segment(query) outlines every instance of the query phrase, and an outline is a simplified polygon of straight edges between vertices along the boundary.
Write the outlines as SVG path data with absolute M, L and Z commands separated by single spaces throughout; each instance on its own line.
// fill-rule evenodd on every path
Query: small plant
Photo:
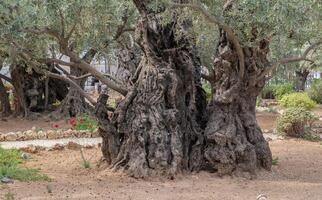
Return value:
M 202 83 L 202 87 L 204 90 L 206 94 L 206 97 L 208 101 L 211 100 L 212 96 L 212 91 L 211 86 L 208 82 L 204 81 Z
M 311 99 L 310 98 L 307 93 L 297 92 L 299 93 L 295 93 L 284 95 L 283 98 L 279 101 L 281 105 L 287 108 L 299 108 L 299 107 L 309 110 L 313 109 L 316 105 L 316 103 Z
M 8 192 L 4 195 L 4 199 L 7 200 L 14 200 L 15 198 L 14 199 L 14 194 L 10 192 Z
M 310 141 L 315 142 L 321 141 L 321 139 L 319 135 L 313 133 L 307 132 L 309 133 L 305 133 L 303 136 L 303 139 Z
M 294 92 L 294 88 L 292 84 L 280 84 L 278 85 L 273 85 L 271 86 L 272 88 L 273 93 L 275 98 L 278 100 L 282 99 L 284 95 L 290 94 Z
M 308 95 L 309 95 L 311 99 L 320 104 L 322 104 L 322 80 L 318 79 L 314 79 L 312 83 L 310 89 L 308 91 Z
M 87 169 L 91 168 L 90 162 L 87 160 L 86 160 L 82 149 L 80 149 L 81 156 L 82 160 L 82 164 L 85 169 Z
M 272 159 L 272 165 L 278 165 L 279 159 L 280 158 L 276 157 Z
M 69 123 L 73 128 L 74 129 L 78 131 L 83 130 L 87 130 L 92 132 L 96 129 L 98 125 L 97 121 L 90 117 L 90 116 L 86 114 L 82 116 L 77 118 L 71 118 L 69 121 Z
M 17 150 L 6 150 L 0 147 L 0 179 L 5 178 L 5 177 L 15 179 L 21 181 L 31 181 L 44 180 L 48 180 L 50 179 L 46 176 L 39 173 L 39 170 L 35 169 L 29 169 L 20 167 L 19 164 L 22 163 L 21 154 L 21 152 Z
M 285 111 L 277 120 L 277 128 L 278 132 L 287 136 L 304 138 L 305 134 L 309 133 L 311 129 L 312 124 L 318 119 L 315 115 L 305 109 L 305 108 L 300 107 L 298 108 L 290 108 Z

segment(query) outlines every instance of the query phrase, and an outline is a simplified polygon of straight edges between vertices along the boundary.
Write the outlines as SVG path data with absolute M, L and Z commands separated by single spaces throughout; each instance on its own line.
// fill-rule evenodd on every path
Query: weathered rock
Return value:
M 63 150 L 64 148 L 64 146 L 60 144 L 55 144 L 57 145 L 53 145 L 55 146 L 53 147 L 47 150 L 50 150 L 48 151 L 59 150 Z
M 39 153 L 40 150 L 44 148 L 32 145 L 30 145 L 24 148 L 19 149 L 22 150 L 24 152 L 32 154 L 36 154 Z
M 38 139 L 47 139 L 47 132 L 45 131 L 38 131 L 37 136 Z
M 57 136 L 56 132 L 52 130 L 48 130 L 47 133 L 47 138 L 50 139 L 56 139 L 57 137 Z
M 1 181 L 0 179 L 1 183 L 8 184 L 10 183 L 14 183 L 15 182 L 11 179 L 7 177 L 2 178 Z
M 16 141 L 18 139 L 18 135 L 17 134 L 13 132 L 10 132 L 6 134 L 5 137 L 5 141 Z

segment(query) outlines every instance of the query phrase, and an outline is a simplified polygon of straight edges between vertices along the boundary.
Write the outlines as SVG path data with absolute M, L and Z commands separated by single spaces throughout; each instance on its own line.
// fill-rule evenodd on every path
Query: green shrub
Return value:
M 309 110 L 313 109 L 316 105 L 316 103 L 311 99 L 310 98 L 307 93 L 298 92 L 296 93 L 288 94 L 283 96 L 283 97 L 279 102 L 281 105 L 287 108 L 293 108 L 291 107 L 298 108 L 300 107 Z
M 304 138 L 309 132 L 313 123 L 318 119 L 316 116 L 309 111 L 302 107 L 297 107 L 299 108 L 290 108 L 285 111 L 277 120 L 277 130 L 278 132 L 287 136 Z
M 21 156 L 21 152 L 17 150 L 6 150 L 0 147 L 0 179 L 6 177 L 21 181 L 28 181 L 45 180 L 49 180 L 48 176 L 42 175 L 41 175 L 37 169 L 29 169 L 20 167 L 19 165 L 22 161 L 20 157 Z
M 312 83 L 310 89 L 308 90 L 308 94 L 312 100 L 316 101 L 317 103 L 322 104 L 322 80 L 319 79 L 315 79 Z
M 85 114 L 84 115 L 76 118 L 73 118 L 69 119 L 69 122 L 75 130 L 79 131 L 83 130 L 87 130 L 93 132 L 98 126 L 98 125 L 97 121 L 89 116 L 90 115 Z
M 272 85 L 272 87 L 271 85 L 273 93 L 274 97 L 278 100 L 282 99 L 282 98 L 284 95 L 293 93 L 295 91 L 293 85 L 291 84 L 280 84 L 276 85 Z

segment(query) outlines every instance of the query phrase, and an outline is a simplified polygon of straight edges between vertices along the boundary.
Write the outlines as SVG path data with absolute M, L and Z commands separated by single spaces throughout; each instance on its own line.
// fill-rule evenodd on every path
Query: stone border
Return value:
M 34 129 L 34 130 L 21 131 L 15 132 L 4 133 L 0 133 L 0 142 L 11 141 L 25 141 L 29 140 L 46 139 L 52 139 L 73 138 L 93 138 L 100 137 L 98 130 L 93 131 L 93 132 L 85 130 L 79 131 L 74 130 L 70 129 L 66 130 L 62 130 L 58 129 L 59 130 L 49 130 L 45 131 L 41 130 L 38 131 Z

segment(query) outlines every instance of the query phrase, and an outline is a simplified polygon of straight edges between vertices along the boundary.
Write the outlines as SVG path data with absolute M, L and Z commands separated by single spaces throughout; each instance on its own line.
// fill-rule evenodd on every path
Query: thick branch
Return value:
M 74 52 L 70 51 L 65 49 L 63 53 L 67 56 L 68 56 L 73 60 L 77 62 L 75 66 L 91 74 L 98 79 L 108 87 L 116 91 L 125 96 L 127 93 L 127 88 L 126 88 L 123 86 L 115 83 L 108 78 L 104 76 L 105 75 L 98 71 L 94 68 L 88 63 L 79 58 Z
M 320 45 L 322 44 L 322 41 L 319 41 L 309 46 L 304 52 L 301 56 L 295 56 L 284 58 L 276 62 L 275 62 L 268 67 L 266 67 L 259 77 L 258 79 L 260 80 L 261 79 L 276 68 L 277 66 L 290 63 L 303 61 L 307 61 L 312 62 L 311 60 L 307 59 L 307 57 L 309 53 Z
M 12 79 L 2 74 L 0 74 L 0 79 L 2 79 L 10 83 L 12 83 Z
M 236 50 L 239 60 L 239 74 L 240 78 L 244 78 L 245 68 L 245 58 L 244 53 L 238 38 L 235 34 L 232 28 L 228 25 L 209 13 L 202 5 L 192 4 L 191 4 L 172 3 L 171 5 L 176 8 L 181 8 L 188 7 L 200 13 L 204 16 L 207 21 L 216 25 L 220 28 L 224 30 L 227 34 L 228 39 L 232 42 Z

